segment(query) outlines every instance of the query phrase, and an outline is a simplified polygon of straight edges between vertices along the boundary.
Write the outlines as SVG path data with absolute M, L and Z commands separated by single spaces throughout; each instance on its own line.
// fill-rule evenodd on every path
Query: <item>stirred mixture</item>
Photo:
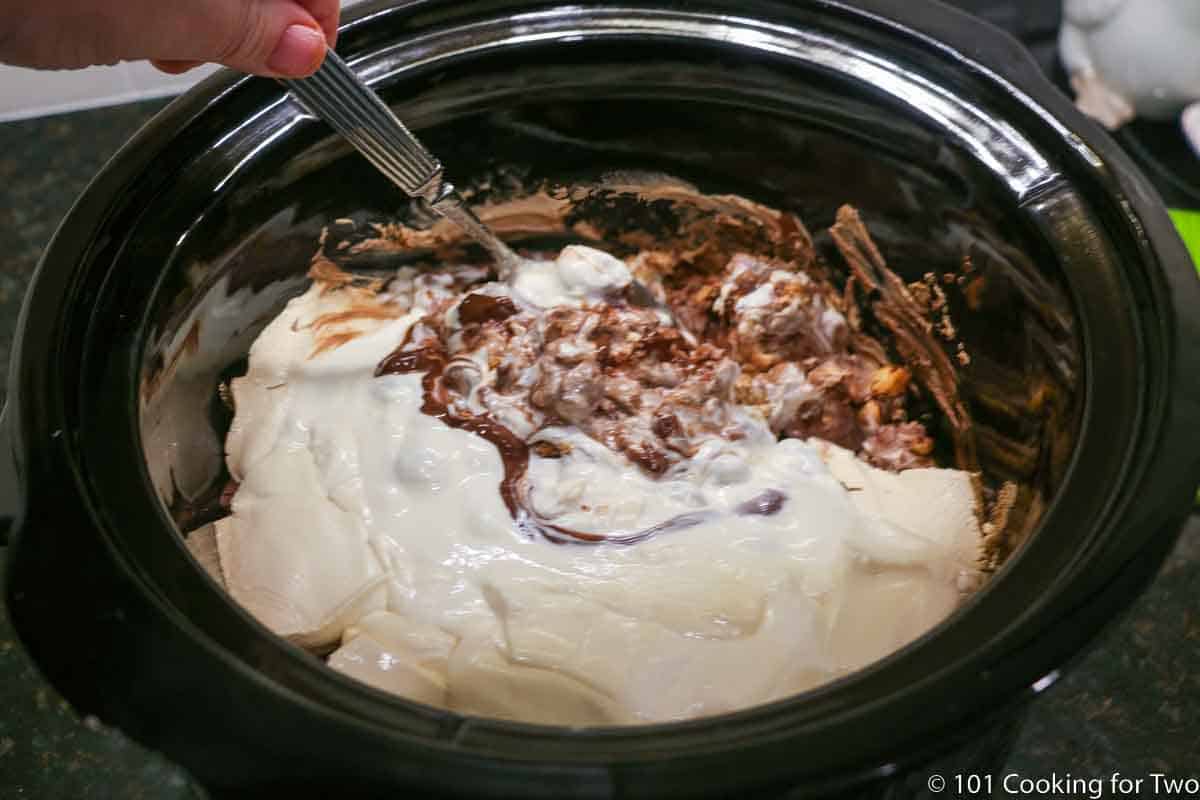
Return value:
M 266 328 L 251 349 L 248 372 L 231 383 L 235 416 L 227 441 L 229 515 L 189 539 L 233 597 L 272 630 L 328 658 L 328 664 L 387 691 L 464 713 L 556 724 L 623 724 L 684 719 L 734 710 L 789 696 L 860 668 L 912 641 L 950 614 L 981 579 L 980 504 L 967 449 L 959 443 L 956 470 L 935 464 L 935 441 L 915 410 L 937 414 L 955 431 L 970 424 L 955 391 L 954 364 L 935 332 L 950 324 L 936 286 L 907 286 L 889 270 L 855 211 L 843 207 L 831 231 L 844 279 L 818 258 L 803 225 L 783 215 L 790 240 L 785 257 L 734 251 L 720 258 L 648 248 L 624 259 L 579 244 L 525 261 L 508 282 L 493 280 L 484 266 L 449 263 L 435 269 L 404 268 L 387 277 L 350 275 L 320 254 L 313 262 L 311 286 Z

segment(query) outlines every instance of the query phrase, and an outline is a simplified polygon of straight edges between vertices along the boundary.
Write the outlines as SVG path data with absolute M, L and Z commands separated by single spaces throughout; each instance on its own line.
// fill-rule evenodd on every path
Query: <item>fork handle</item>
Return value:
M 496 262 L 499 279 L 506 280 L 517 267 L 520 258 L 475 216 L 452 185 L 444 179 L 442 165 L 403 124 L 377 94 L 331 49 L 327 49 L 325 60 L 317 71 L 308 78 L 281 81 L 289 91 L 312 113 L 329 124 L 407 194 L 458 225 L 489 252 Z
M 307 78 L 281 80 L 287 89 L 313 114 L 327 123 L 343 136 L 373 164 L 408 195 L 436 204 L 447 193 L 443 187 L 443 167 L 436 157 L 426 149 L 382 100 L 332 49 L 328 48 L 323 63 L 317 71 Z

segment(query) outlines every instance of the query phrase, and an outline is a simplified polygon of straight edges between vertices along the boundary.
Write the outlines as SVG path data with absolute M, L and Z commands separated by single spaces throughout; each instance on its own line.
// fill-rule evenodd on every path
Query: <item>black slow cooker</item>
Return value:
M 271 82 L 222 73 L 167 107 L 115 157 L 79 200 L 46 252 L 21 313 L 7 420 L 15 445 L 23 507 L 14 527 L 7 600 L 18 632 L 44 673 L 71 702 L 183 764 L 219 796 L 377 796 L 406 789 L 424 797 L 557 797 L 810 796 L 844 792 L 899 797 L 945 752 L 982 753 L 989 736 L 1142 589 L 1175 537 L 1200 477 L 1193 431 L 1200 420 L 1200 318 L 1200 284 L 1158 198 L 1123 154 L 1043 79 L 1023 48 L 993 28 L 935 2 L 543 2 L 416 0 L 360 6 L 344 26 L 339 48 L 478 198 L 537 185 L 592 187 L 606 175 L 668 174 L 710 193 L 732 193 L 796 212 L 817 231 L 843 202 L 859 207 L 893 267 L 907 279 L 956 273 L 967 260 L 979 282 L 956 320 L 971 360 L 958 374 L 987 478 L 1019 487 L 1004 534 L 1012 552 L 983 591 L 925 637 L 862 672 L 787 701 L 685 724 L 573 730 L 468 718 L 382 694 L 335 672 L 271 634 L 229 601 L 188 554 L 180 529 L 221 483 L 220 411 L 212 391 L 283 302 L 298 292 L 321 229 L 344 217 L 360 224 L 410 215 L 406 200 Z M 625 227 L 651 224 L 663 209 L 609 196 L 577 210 Z

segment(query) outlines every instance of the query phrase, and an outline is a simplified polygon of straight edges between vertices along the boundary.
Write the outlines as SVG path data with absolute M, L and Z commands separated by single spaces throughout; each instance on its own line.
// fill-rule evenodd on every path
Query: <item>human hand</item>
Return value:
M 272 77 L 302 77 L 313 73 L 323 61 L 326 43 L 334 44 L 340 8 L 339 0 L 0 0 L 0 62 L 45 69 L 70 69 L 129 60 L 148 59 L 164 72 L 180 73 L 206 62 L 220 63 L 241 71 Z

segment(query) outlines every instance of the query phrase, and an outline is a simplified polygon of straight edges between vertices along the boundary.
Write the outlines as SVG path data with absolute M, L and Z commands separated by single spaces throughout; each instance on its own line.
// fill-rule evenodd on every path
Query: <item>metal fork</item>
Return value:
M 322 65 L 311 77 L 281 81 L 295 98 L 312 113 L 326 122 L 345 138 L 377 168 L 407 194 L 437 213 L 453 221 L 490 253 L 495 260 L 499 278 L 504 281 L 512 274 L 520 258 L 466 206 L 463 198 L 444 177 L 442 165 L 405 126 L 382 100 L 332 49 L 328 49 Z

